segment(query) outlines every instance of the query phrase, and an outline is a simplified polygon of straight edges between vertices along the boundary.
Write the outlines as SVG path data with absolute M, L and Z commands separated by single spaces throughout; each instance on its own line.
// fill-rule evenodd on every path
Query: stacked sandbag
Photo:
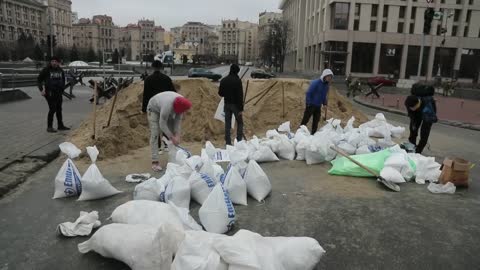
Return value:
M 53 199 L 63 198 L 67 197 L 78 196 L 82 192 L 81 177 L 82 177 L 74 163 L 73 159 L 77 158 L 81 153 L 81 150 L 79 149 L 73 144 L 69 142 L 64 142 L 59 145 L 60 150 L 63 154 L 67 155 L 67 160 L 63 164 L 56 176 L 54 181 L 55 185 L 55 189 Z

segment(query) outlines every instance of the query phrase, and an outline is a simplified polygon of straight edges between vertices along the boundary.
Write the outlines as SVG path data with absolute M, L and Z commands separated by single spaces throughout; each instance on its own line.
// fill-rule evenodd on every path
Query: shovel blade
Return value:
M 377 181 L 389 189 L 396 192 L 400 192 L 400 186 L 392 182 L 386 180 L 386 179 L 380 177 L 376 179 L 378 180 Z

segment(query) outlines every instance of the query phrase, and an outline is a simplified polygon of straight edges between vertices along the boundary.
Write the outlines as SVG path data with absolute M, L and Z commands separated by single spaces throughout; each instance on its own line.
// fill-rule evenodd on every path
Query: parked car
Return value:
M 266 71 L 261 69 L 258 69 L 251 72 L 251 76 L 252 78 L 267 79 L 274 78 L 275 76 L 274 74 L 267 72 Z
M 191 78 L 206 78 L 216 81 L 220 80 L 222 77 L 222 75 L 215 73 L 207 69 L 203 68 L 191 68 L 188 72 L 188 77 Z
M 377 77 L 372 77 L 368 79 L 368 83 L 374 85 L 378 85 L 383 84 L 383 86 L 396 86 L 397 81 L 386 77 L 380 76 L 375 76 Z

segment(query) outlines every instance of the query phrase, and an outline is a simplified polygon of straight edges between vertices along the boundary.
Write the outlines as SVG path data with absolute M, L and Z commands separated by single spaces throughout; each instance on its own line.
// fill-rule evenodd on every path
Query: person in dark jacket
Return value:
M 416 145 L 416 153 L 422 153 L 428 141 L 432 125 L 438 121 L 436 113 L 437 112 L 435 100 L 434 100 L 433 96 L 426 96 L 420 97 L 413 95 L 406 97 L 405 104 L 410 120 L 410 134 L 409 139 L 410 143 Z M 420 129 L 420 140 L 417 145 L 417 137 Z
M 328 94 L 330 83 L 333 78 L 333 72 L 329 69 L 325 69 L 321 75 L 320 79 L 312 81 L 312 82 L 306 94 L 306 107 L 303 118 L 300 125 L 307 125 L 307 124 L 312 116 L 313 115 L 312 129 L 311 132 L 312 135 L 317 131 L 319 122 L 321 117 L 321 106 L 328 106 Z
M 155 71 L 152 74 L 145 78 L 144 87 L 142 107 L 142 112 L 146 113 L 148 104 L 151 98 L 160 93 L 170 91 L 177 92 L 170 77 L 160 72 L 163 66 L 162 61 L 156 60 L 151 64 Z M 163 150 L 168 151 L 167 145 L 164 144 Z M 159 138 L 159 145 L 161 149 L 161 138 Z M 165 137 L 165 134 L 162 135 Z
M 242 115 L 244 108 L 243 93 L 243 89 L 242 82 L 238 75 L 240 69 L 238 65 L 232 64 L 230 68 L 230 72 L 228 76 L 221 80 L 219 90 L 219 95 L 224 98 L 225 126 L 225 140 L 227 145 L 232 145 L 231 138 L 232 115 L 234 115 L 237 122 L 237 141 L 241 141 L 243 137 L 243 115 Z
M 60 59 L 55 56 L 51 58 L 50 64 L 41 71 L 39 75 L 37 80 L 39 89 L 42 95 L 46 98 L 49 108 L 48 116 L 47 121 L 47 132 L 52 133 L 57 132 L 53 127 L 53 118 L 54 114 L 56 115 L 58 127 L 60 131 L 70 130 L 70 128 L 66 127 L 63 122 L 62 113 L 62 107 L 63 99 L 62 95 L 64 91 L 65 87 L 65 74 L 60 65 Z

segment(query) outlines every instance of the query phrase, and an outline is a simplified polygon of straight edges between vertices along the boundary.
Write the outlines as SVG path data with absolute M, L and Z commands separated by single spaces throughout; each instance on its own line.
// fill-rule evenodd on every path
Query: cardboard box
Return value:
M 469 183 L 469 175 L 471 164 L 469 161 L 459 158 L 446 158 L 443 163 L 442 172 L 439 179 L 440 183 L 445 184 L 451 181 L 455 186 L 460 187 L 468 187 Z

